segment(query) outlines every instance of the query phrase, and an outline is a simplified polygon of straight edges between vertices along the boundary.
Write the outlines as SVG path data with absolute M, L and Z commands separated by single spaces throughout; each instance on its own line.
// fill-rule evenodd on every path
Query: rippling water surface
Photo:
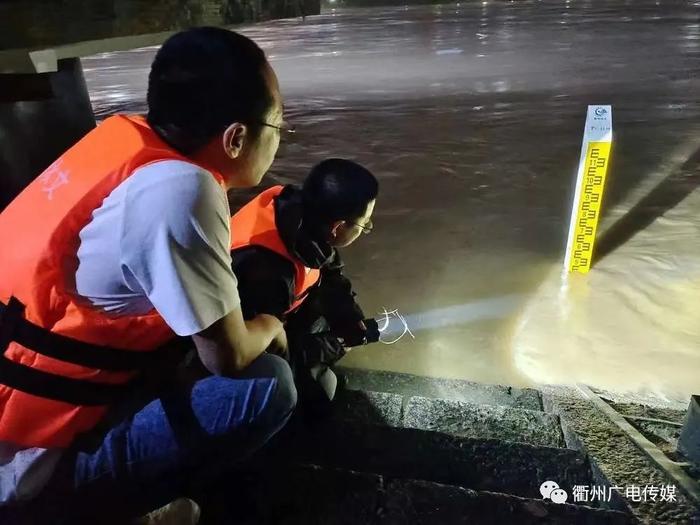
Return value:
M 265 184 L 300 181 L 311 165 L 327 156 L 349 157 L 368 165 L 382 181 L 374 232 L 345 251 L 347 265 L 367 314 L 398 307 L 407 317 L 416 338 L 354 350 L 344 361 L 348 365 L 511 384 L 542 382 L 579 382 L 621 390 L 646 390 L 662 396 L 682 396 L 700 388 L 700 196 L 698 192 L 700 133 L 700 3 L 638 0 L 601 2 L 476 2 L 436 6 L 332 10 L 305 20 L 283 20 L 242 28 L 265 48 L 280 78 L 289 117 L 301 131 L 282 148 Z M 601 259 L 589 276 L 562 282 L 560 273 L 586 104 L 613 104 L 614 144 L 602 226 Z M 155 48 L 85 58 L 86 75 L 97 114 L 144 110 L 147 73 Z M 233 195 L 234 205 L 251 194 Z

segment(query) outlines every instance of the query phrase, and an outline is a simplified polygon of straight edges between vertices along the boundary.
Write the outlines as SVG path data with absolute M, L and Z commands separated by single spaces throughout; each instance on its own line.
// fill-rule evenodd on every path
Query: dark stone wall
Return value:
M 60 60 L 58 72 L 36 75 L 26 75 L 16 87 L 17 96 L 24 92 L 30 93 L 13 103 L 2 103 L 3 93 L 11 82 L 3 81 L 4 76 L 0 74 L 0 211 L 32 180 L 64 152 L 95 126 L 95 122 L 79 58 Z
M 0 0 L 0 50 L 59 45 L 89 40 L 176 30 L 196 25 L 227 25 L 245 22 L 316 14 L 320 13 L 320 0 Z

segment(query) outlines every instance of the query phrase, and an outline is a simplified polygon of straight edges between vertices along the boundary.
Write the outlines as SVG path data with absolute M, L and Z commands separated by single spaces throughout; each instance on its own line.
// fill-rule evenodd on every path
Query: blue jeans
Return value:
M 194 483 L 199 484 L 215 478 L 224 471 L 259 448 L 285 425 L 296 405 L 296 392 L 290 368 L 283 358 L 264 353 L 237 378 L 210 376 L 159 397 L 113 427 L 90 450 L 77 446 L 65 455 L 51 480 L 38 498 L 27 506 L 32 516 L 18 518 L 17 523 L 107 523 L 143 514 L 187 493 Z

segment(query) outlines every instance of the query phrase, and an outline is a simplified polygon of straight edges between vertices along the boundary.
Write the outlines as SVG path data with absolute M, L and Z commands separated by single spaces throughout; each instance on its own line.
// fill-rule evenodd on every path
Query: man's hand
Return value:
M 333 332 L 344 347 L 349 348 L 357 346 L 361 346 L 367 344 L 367 327 L 363 321 L 359 321 L 356 323 L 348 325 L 341 330 L 334 330 Z
M 289 358 L 289 351 L 287 338 L 285 330 L 282 330 L 272 341 L 266 350 L 269 353 L 275 354 L 288 360 Z
M 244 369 L 268 348 L 273 341 L 281 336 L 286 341 L 283 324 L 274 316 L 261 314 L 248 321 L 244 321 L 240 306 L 198 334 L 192 336 L 202 363 L 213 374 L 235 376 Z

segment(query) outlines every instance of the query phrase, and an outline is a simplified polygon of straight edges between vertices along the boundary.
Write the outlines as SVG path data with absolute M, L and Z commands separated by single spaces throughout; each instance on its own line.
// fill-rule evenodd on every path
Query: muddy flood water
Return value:
M 264 185 L 301 181 L 313 163 L 330 156 L 349 157 L 370 167 L 380 179 L 381 191 L 374 218 L 375 229 L 343 253 L 366 314 L 399 308 L 416 337 L 352 350 L 344 365 L 514 385 L 581 382 L 615 390 L 639 390 L 670 398 L 700 391 L 700 94 L 700 1 L 557 1 L 475 2 L 450 5 L 326 10 L 321 16 L 271 22 L 242 28 L 264 47 L 280 79 L 289 120 L 299 128 L 292 141 L 284 143 Z M 561 280 L 561 267 L 587 104 L 613 105 L 613 150 L 600 230 L 599 261 L 588 276 Z M 144 111 L 147 73 L 155 48 L 91 56 L 83 64 L 96 111 L 102 116 L 119 111 Z M 250 192 L 232 195 L 233 204 L 243 203 Z

